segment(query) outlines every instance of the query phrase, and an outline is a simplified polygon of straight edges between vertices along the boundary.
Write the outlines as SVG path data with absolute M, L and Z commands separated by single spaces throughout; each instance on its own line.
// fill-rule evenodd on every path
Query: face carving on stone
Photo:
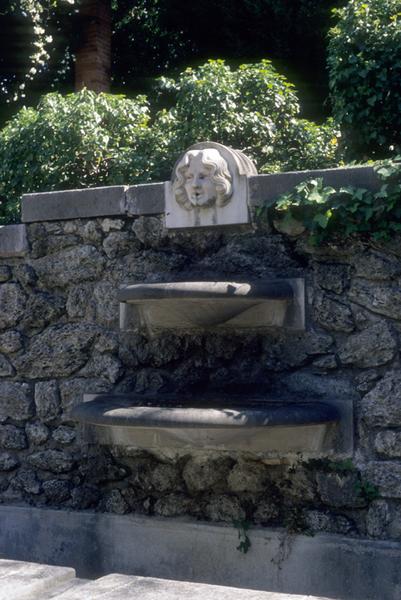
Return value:
M 223 206 L 228 203 L 232 195 L 232 178 L 226 161 L 216 149 L 212 148 L 201 150 L 192 150 L 187 152 L 177 166 L 173 185 L 173 189 L 176 200 L 181 206 L 187 210 L 209 207 L 214 205 Z

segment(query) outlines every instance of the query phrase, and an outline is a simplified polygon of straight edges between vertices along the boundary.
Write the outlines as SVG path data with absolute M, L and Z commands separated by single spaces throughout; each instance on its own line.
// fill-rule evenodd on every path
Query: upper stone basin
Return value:
M 120 288 L 118 297 L 123 306 L 121 322 L 122 329 L 127 329 L 133 322 L 149 328 L 177 329 L 220 328 L 238 328 L 289 327 L 302 329 L 304 324 L 303 311 L 304 295 L 302 279 L 276 279 L 253 282 L 201 281 L 185 282 L 139 283 Z
M 321 402 L 311 402 L 288 400 L 267 401 L 262 399 L 243 399 L 202 398 L 180 403 L 175 396 L 164 395 L 151 397 L 132 394 L 122 395 L 101 394 L 94 396 L 86 396 L 86 401 L 74 408 L 72 416 L 86 426 L 87 440 L 103 444 L 130 446 L 148 449 L 180 449 L 229 450 L 261 453 L 268 457 L 281 458 L 301 453 L 305 456 L 317 456 L 329 454 L 333 448 L 333 435 L 340 417 L 337 407 Z

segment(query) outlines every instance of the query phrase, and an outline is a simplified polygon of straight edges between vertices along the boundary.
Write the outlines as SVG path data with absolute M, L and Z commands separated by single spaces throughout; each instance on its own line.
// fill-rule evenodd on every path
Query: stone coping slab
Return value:
M 72 568 L 46 565 L 20 561 L 2 559 L 0 562 L 0 600 L 42 600 L 45 594 L 58 589 L 75 578 L 75 570 Z
M 27 254 L 29 247 L 26 232 L 26 226 L 22 224 L 13 224 L 13 225 L 0 226 L 0 258 L 18 257 L 22 257 Z
M 249 200 L 251 206 L 271 205 L 279 196 L 290 191 L 297 185 L 303 181 L 313 178 L 322 178 L 325 185 L 335 187 L 349 186 L 356 187 L 360 187 L 377 191 L 380 187 L 380 182 L 379 178 L 372 167 L 360 166 L 353 167 L 344 167 L 329 169 L 290 172 L 253 176 L 249 178 Z
M 112 574 L 88 584 L 55 596 L 55 600 L 125 600 L 129 599 L 152 600 L 330 600 L 327 598 L 284 594 L 236 588 L 161 579 L 116 574 Z
M 22 198 L 22 222 L 26 223 L 57 220 L 67 220 L 79 218 L 92 218 L 106 216 L 133 216 L 163 214 L 165 209 L 164 194 L 165 183 L 152 183 L 129 186 L 114 186 L 50 192 L 25 194 Z M 257 175 L 249 177 L 249 199 L 251 207 L 267 203 L 271 204 L 278 196 L 291 190 L 295 185 L 308 178 L 322 177 L 326 185 L 363 187 L 375 190 L 379 188 L 379 180 L 372 167 L 361 166 L 319 170 L 302 171 L 265 175 Z

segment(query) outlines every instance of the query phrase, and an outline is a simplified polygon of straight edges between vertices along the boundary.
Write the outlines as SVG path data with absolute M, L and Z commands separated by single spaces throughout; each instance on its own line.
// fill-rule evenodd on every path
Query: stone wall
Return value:
M 401 540 L 401 376 L 399 368 L 401 317 L 401 247 L 399 239 L 384 245 L 358 241 L 312 248 L 304 238 L 292 239 L 261 225 L 254 231 L 239 232 L 227 230 L 167 233 L 161 215 L 134 215 L 125 214 L 27 223 L 25 257 L 20 230 L 18 253 L 0 252 L 0 399 L 0 500 L 7 504 L 23 504 L 173 517 L 182 515 L 229 523 L 246 520 L 263 525 L 284 525 L 290 531 L 327 532 Z M 299 461 L 291 465 L 273 465 L 239 456 L 197 453 L 189 455 L 157 454 L 126 448 L 85 446 L 68 414 L 72 406 L 82 401 L 82 393 L 109 392 L 181 392 L 183 396 L 206 390 L 227 393 L 299 394 L 299 398 L 336 397 L 354 406 L 354 455 L 344 460 Z M 238 281 L 275 277 L 306 277 L 308 326 L 304 333 L 278 332 L 241 335 L 216 334 L 176 335 L 169 333 L 150 338 L 141 332 L 119 332 L 116 291 L 122 283 L 218 278 Z

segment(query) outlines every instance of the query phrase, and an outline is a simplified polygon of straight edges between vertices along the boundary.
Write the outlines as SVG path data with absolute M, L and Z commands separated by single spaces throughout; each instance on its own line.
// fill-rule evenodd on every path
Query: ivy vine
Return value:
M 290 192 L 280 196 L 273 206 L 262 206 L 256 210 L 257 219 L 269 220 L 277 230 L 292 235 L 308 234 L 310 243 L 315 245 L 334 238 L 342 238 L 357 235 L 365 236 L 377 241 L 390 239 L 392 234 L 401 232 L 401 157 L 375 164 L 374 169 L 381 183 L 380 187 L 377 191 L 349 186 L 337 188 L 325 186 L 322 178 L 314 178 L 301 182 Z
M 49 23 L 52 16 L 57 9 L 64 4 L 73 6 L 78 4 L 78 0 L 9 0 L 3 10 L 3 14 L 12 13 L 18 13 L 26 17 L 30 25 L 33 36 L 32 47 L 30 53 L 27 70 L 24 74 L 22 80 L 12 83 L 4 81 L 0 81 L 0 91 L 6 95 L 8 102 L 25 98 L 27 84 L 35 79 L 38 73 L 45 69 L 50 57 L 53 39 L 49 32 Z

